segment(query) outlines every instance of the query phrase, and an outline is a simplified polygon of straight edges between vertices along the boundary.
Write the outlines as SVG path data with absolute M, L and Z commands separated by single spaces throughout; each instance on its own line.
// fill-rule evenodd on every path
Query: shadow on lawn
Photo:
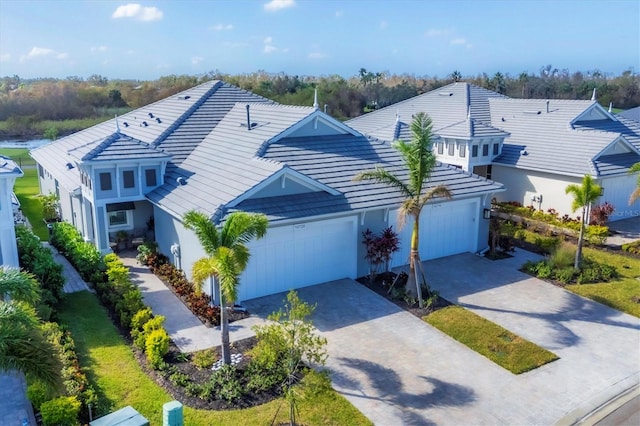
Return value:
M 423 417 L 418 411 L 440 406 L 451 407 L 460 407 L 474 402 L 476 398 L 475 392 L 471 388 L 458 384 L 450 383 L 431 377 L 417 376 L 424 381 L 426 390 L 421 393 L 412 393 L 406 392 L 399 376 L 394 370 L 377 363 L 355 358 L 343 358 L 337 358 L 345 367 L 365 373 L 372 388 L 376 390 L 376 395 L 364 395 L 360 392 L 361 384 L 345 375 L 337 372 L 331 372 L 333 382 L 339 387 L 353 390 L 353 392 L 340 391 L 342 394 L 356 398 L 374 399 L 382 403 L 399 410 L 402 424 L 410 424 L 431 425 L 435 423 Z

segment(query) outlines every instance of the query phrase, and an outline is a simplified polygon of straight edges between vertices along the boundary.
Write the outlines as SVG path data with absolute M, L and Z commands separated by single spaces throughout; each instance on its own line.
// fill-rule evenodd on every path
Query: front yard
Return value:
M 138 363 L 129 345 L 123 339 L 94 295 L 87 292 L 68 294 L 60 310 L 61 323 L 69 327 L 75 341 L 80 362 L 98 392 L 100 402 L 94 410 L 95 417 L 107 414 L 110 411 L 131 405 L 150 421 L 152 425 L 162 424 L 162 405 L 174 399 L 151 379 L 147 376 Z M 228 424 L 257 425 L 272 424 L 275 418 L 275 424 L 288 422 L 288 409 L 281 398 L 260 406 L 241 410 L 210 411 L 184 407 L 185 425 L 203 425 Z M 299 418 L 305 425 L 370 425 L 369 421 L 345 399 L 333 391 L 317 394 L 312 401 L 302 401 L 299 406 Z

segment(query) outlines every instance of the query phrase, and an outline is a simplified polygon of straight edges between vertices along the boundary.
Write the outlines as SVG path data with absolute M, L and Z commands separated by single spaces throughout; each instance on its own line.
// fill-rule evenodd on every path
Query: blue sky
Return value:
M 640 73 L 640 0 L 527 1 L 421 0 L 267 0 L 131 1 L 0 0 L 0 76 L 17 75 L 24 78 L 102 75 L 111 78 L 153 79 L 170 74 L 200 74 L 213 70 L 231 74 L 249 73 L 260 70 L 273 73 L 314 76 L 337 74 L 347 78 L 358 74 L 360 67 L 370 71 L 444 77 L 458 69 L 464 76 L 500 72 L 516 75 L 523 71 L 535 74 L 546 63 L 571 72 L 597 69 L 617 75 L 630 68 Z

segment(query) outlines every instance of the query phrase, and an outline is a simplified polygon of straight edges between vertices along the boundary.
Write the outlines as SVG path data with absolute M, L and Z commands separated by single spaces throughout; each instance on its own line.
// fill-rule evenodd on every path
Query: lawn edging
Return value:
M 518 336 L 506 329 L 484 318 L 461 306 L 456 305 L 440 309 L 424 317 L 424 321 L 502 367 L 515 374 L 520 374 L 532 370 L 560 358 L 551 352 L 537 345 Z

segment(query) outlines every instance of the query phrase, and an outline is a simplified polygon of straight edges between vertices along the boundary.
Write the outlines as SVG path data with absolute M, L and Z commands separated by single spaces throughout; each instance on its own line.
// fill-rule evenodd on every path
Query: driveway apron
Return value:
M 518 252 L 514 258 L 494 262 L 471 254 L 458 255 L 425 263 L 425 270 L 432 286 L 450 301 L 461 304 L 527 339 L 556 353 L 561 359 L 529 372 L 516 376 L 447 336 L 352 280 L 341 280 L 297 290 L 303 300 L 318 304 L 313 319 L 317 328 L 328 340 L 329 359 L 327 364 L 335 388 L 377 425 L 553 424 L 571 415 L 578 418 L 640 381 L 640 320 L 578 296 L 517 271 L 524 261 L 535 256 L 526 252 Z M 280 294 L 246 302 L 246 306 L 255 314 L 262 316 L 280 308 L 286 295 Z

